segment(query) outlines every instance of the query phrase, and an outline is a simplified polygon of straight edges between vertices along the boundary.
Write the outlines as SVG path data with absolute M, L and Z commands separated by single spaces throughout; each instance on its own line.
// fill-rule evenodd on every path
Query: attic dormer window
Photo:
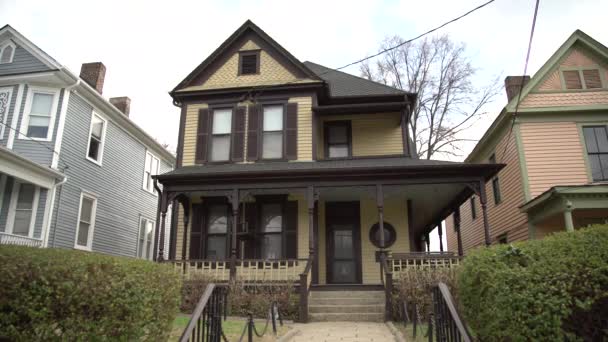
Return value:
M 259 74 L 260 60 L 260 53 L 259 49 L 254 51 L 243 51 L 239 53 L 239 75 L 244 75 Z
M 11 41 L 0 44 L 0 64 L 3 64 L 12 63 L 15 51 L 15 46 Z
M 568 90 L 587 89 L 602 89 L 602 80 L 599 69 L 576 69 L 574 70 L 564 70 L 562 71 L 564 82 L 564 88 Z

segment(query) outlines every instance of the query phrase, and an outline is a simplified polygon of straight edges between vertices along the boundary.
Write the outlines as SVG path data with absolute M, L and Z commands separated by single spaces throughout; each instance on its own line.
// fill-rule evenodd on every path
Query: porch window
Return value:
M 283 208 L 281 204 L 277 203 L 270 204 L 261 204 L 261 229 L 260 233 L 261 235 L 260 239 L 261 243 L 261 253 L 260 257 L 263 259 L 278 259 L 282 258 L 282 243 L 283 221 Z
M 151 193 L 156 193 L 154 187 L 152 176 L 159 174 L 160 163 L 159 158 L 155 157 L 151 152 L 146 151 L 145 162 L 145 166 L 143 184 L 143 189 Z
M 7 230 L 12 234 L 24 236 L 32 236 L 36 214 L 36 208 L 38 193 L 35 185 L 31 184 L 15 182 L 11 198 L 11 209 L 9 215 L 12 215 L 12 229 Z
M 232 109 L 217 109 L 213 111 L 212 126 L 211 149 L 211 161 L 228 161 L 230 156 L 230 147 L 232 120 Z
M 76 237 L 75 248 L 87 250 L 91 250 L 92 246 L 92 241 L 95 222 L 97 199 L 90 195 L 83 193 L 81 197 L 78 219 L 78 223 Z
M 21 131 L 26 133 L 26 137 L 22 138 L 23 139 L 30 138 L 48 141 L 52 138 L 54 120 L 54 116 L 57 106 L 58 91 L 53 89 L 39 88 L 35 88 L 31 87 L 26 104 L 26 114 L 22 120 Z
M 472 220 L 475 220 L 477 216 L 476 207 L 476 200 L 474 196 L 470 198 L 471 214 Z
M 211 259 L 224 259 L 228 256 L 227 251 L 228 214 L 228 205 L 224 204 L 218 205 L 210 205 L 208 209 L 206 252 L 206 258 Z
M 92 161 L 96 163 L 101 164 L 105 139 L 106 120 L 94 113 L 92 116 L 89 137 L 89 142 L 87 154 L 87 158 Z
M 589 126 L 587 127 L 583 127 L 583 131 L 588 157 L 589 164 L 591 169 L 593 181 L 604 181 L 608 180 L 608 136 L 606 126 Z
M 262 155 L 262 159 L 279 159 L 283 157 L 283 131 L 284 127 L 283 122 L 283 105 L 269 105 L 263 107 L 263 118 Z
M 346 158 L 352 156 L 351 145 L 352 145 L 351 138 L 351 126 L 349 121 L 337 121 L 333 122 L 329 122 L 325 124 L 325 135 L 326 147 L 325 149 L 327 158 Z
M 140 222 L 138 244 L 137 256 L 143 259 L 152 260 L 153 254 L 153 243 L 155 226 L 155 222 L 146 218 L 140 217 Z

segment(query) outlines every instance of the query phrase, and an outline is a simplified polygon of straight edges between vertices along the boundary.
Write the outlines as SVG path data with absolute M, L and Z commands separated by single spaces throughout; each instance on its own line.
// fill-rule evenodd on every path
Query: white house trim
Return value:
M 44 235 L 43 247 L 48 247 L 48 243 L 50 234 L 50 230 L 53 216 L 54 212 L 53 212 L 58 188 L 67 182 L 67 177 L 54 185 L 52 189 L 50 189 L 46 199 L 51 198 L 50 202 L 48 206 L 49 210 L 48 218 L 46 222 L 43 226 L 44 231 Z
M 14 87 L 2 87 L 4 88 L 0 88 L 0 93 L 8 93 L 8 100 L 4 114 L 0 121 L 0 139 L 4 139 L 5 128 L 8 120 L 8 116 L 11 109 L 11 104 L 13 92 Z
M 55 121 L 57 116 L 57 111 L 60 89 L 35 86 L 30 86 L 28 90 L 26 101 L 19 131 L 20 133 L 18 139 L 23 140 L 51 141 L 53 137 Z M 27 131 L 33 98 L 34 93 L 40 93 L 53 95 L 53 100 L 51 108 L 49 127 L 46 138 L 27 137 Z
M 85 154 L 86 159 L 102 167 L 102 163 L 105 146 L 106 134 L 107 129 L 108 121 L 104 116 L 95 111 L 93 111 L 91 115 L 90 123 L 90 127 L 88 136 L 87 145 L 86 156 Z M 103 121 L 103 126 L 101 136 L 101 140 L 99 150 L 99 160 L 96 160 L 89 157 L 90 141 L 92 132 L 93 124 L 93 119 L 95 116 Z
M 0 31 L 0 35 L 6 32 L 10 33 L 13 37 L 17 44 L 36 57 L 48 67 L 52 69 L 58 69 L 62 66 L 51 57 L 18 32 L 9 25 L 7 25 L 2 29 Z
M 89 192 L 82 191 L 80 197 L 78 213 L 75 232 L 74 241 L 74 248 L 87 251 L 92 251 L 92 246 L 96 216 L 97 200 L 97 196 Z M 93 203 L 91 211 L 91 220 L 89 224 L 89 232 L 87 238 L 87 246 L 82 246 L 78 244 L 78 236 L 80 225 L 82 205 L 84 198 L 92 199 Z
M 56 138 L 55 140 L 54 151 L 51 164 L 51 167 L 56 169 L 58 167 L 61 149 L 64 130 L 65 122 L 67 114 L 67 111 L 70 99 L 71 91 L 76 84 L 76 83 L 64 89 L 62 104 L 59 114 L 59 119 Z
M 12 149 L 16 132 L 18 120 L 20 116 L 21 108 L 23 97 L 25 85 L 23 84 L 19 84 L 17 94 L 16 102 L 11 121 L 10 125 L 11 129 L 9 129 L 7 145 L 6 145 L 8 149 Z
M 64 175 L 46 166 L 43 166 L 32 161 L 12 151 L 0 146 L 0 172 L 20 179 L 26 182 L 35 184 L 41 187 L 49 189 L 55 184 L 56 180 L 60 180 L 64 179 Z
M 1 174 L 0 177 L 0 210 L 2 209 L 4 198 L 5 188 L 6 190 L 7 175 L 5 174 Z
M 13 234 L 14 222 L 16 213 L 18 196 L 21 185 L 25 183 L 15 179 L 12 190 L 10 201 L 9 208 L 6 225 L 6 232 L 9 234 Z M 30 223 L 28 230 L 28 238 L 34 238 L 34 233 L 36 218 L 37 211 L 40 193 L 40 188 L 34 184 L 34 193 Z

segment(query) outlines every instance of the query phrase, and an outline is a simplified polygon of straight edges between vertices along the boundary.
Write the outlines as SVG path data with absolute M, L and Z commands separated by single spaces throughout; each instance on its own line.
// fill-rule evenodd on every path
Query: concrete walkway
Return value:
M 394 337 L 384 323 L 356 322 L 317 322 L 319 323 L 295 324 L 294 328 L 298 329 L 302 332 L 290 340 L 296 342 L 312 341 L 317 342 L 332 342 L 336 341 L 355 342 L 380 341 L 395 341 Z

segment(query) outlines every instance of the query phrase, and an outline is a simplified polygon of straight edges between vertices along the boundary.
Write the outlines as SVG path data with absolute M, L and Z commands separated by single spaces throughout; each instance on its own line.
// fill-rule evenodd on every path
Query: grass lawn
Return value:
M 229 320 L 231 319 L 222 322 L 223 331 L 229 340 L 238 340 L 247 322 L 246 320 Z M 190 316 L 181 314 L 174 320 L 172 330 L 169 341 L 178 341 L 185 328 L 190 320 Z M 254 341 L 261 342 L 269 342 L 277 340 L 272 333 L 272 326 L 270 321 L 268 329 L 263 338 L 258 338 L 254 333 Z M 253 319 L 256 324 L 256 328 L 260 333 L 264 327 L 265 320 L 259 319 Z M 277 328 L 277 333 L 279 337 L 286 333 L 289 329 L 287 326 L 279 326 Z M 247 337 L 245 336 L 244 340 L 246 341 Z
M 416 338 L 413 338 L 413 324 L 409 323 L 406 327 L 402 322 L 394 322 L 395 327 L 400 331 L 408 342 L 428 342 L 428 337 L 424 335 L 427 333 L 427 324 L 422 324 L 417 326 L 417 334 Z

